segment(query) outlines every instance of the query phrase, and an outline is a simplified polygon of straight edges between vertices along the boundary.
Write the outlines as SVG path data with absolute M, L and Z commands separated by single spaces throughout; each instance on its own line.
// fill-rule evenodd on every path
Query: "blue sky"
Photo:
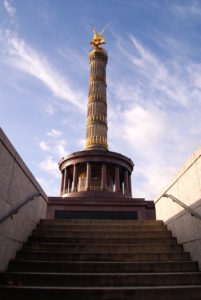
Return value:
M 106 47 L 109 57 L 107 68 L 108 121 L 109 125 L 108 135 L 109 149 L 128 156 L 135 162 L 135 168 L 132 176 L 134 197 L 145 197 L 152 200 L 200 144 L 201 136 L 201 1 L 141 0 L 92 0 L 72 0 L 0 0 L 0 121 L 2 128 L 34 175 L 48 195 L 59 195 L 60 177 L 58 162 L 63 155 L 84 149 L 89 72 L 88 55 L 92 33 L 89 21 L 101 30 L 109 21 L 109 25 L 105 32 L 107 42 Z

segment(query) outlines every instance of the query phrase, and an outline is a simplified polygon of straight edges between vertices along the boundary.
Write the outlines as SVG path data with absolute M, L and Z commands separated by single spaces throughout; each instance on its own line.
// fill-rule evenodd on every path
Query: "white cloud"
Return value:
M 3 3 L 6 10 L 10 16 L 10 17 L 14 17 L 16 12 L 16 9 L 12 6 L 11 5 L 9 1 L 7 0 L 3 0 Z
M 187 106 L 189 102 L 189 95 L 184 82 L 186 73 L 183 79 L 180 75 L 176 69 L 175 63 L 173 60 L 171 67 L 173 68 L 168 67 L 168 64 L 163 62 L 152 53 L 140 44 L 134 36 L 130 36 L 131 40 L 133 44 L 134 48 L 128 55 L 128 57 L 131 61 L 137 70 L 136 70 L 143 78 L 143 83 L 147 82 L 146 88 L 152 93 L 157 91 L 162 94 L 162 97 L 171 101 Z
M 44 106 L 44 110 L 50 115 L 53 115 L 54 114 L 54 110 L 53 106 L 49 103 Z
M 68 154 L 68 152 L 65 148 L 65 147 L 67 143 L 65 140 L 58 140 L 52 139 L 54 140 L 49 140 L 49 142 L 42 141 L 39 143 L 39 147 L 44 151 L 50 152 L 52 155 L 56 155 L 59 158 L 63 157 L 64 155 Z M 48 163 L 50 163 L 52 157 L 49 157 L 48 159 Z
M 65 140 L 60 140 L 54 148 L 54 151 L 60 158 L 67 154 L 68 154 L 68 153 L 65 148 L 66 142 Z
M 109 145 L 111 150 L 127 155 L 134 160 L 135 166 L 133 174 L 133 196 L 138 197 L 153 198 L 170 179 L 178 169 L 199 144 L 200 137 L 201 83 L 201 79 L 200 64 L 192 63 L 191 60 L 186 58 L 185 53 L 182 58 L 182 46 L 181 44 L 179 50 L 179 55 L 168 57 L 164 60 L 150 51 L 133 36 L 128 40 L 122 40 L 118 37 L 117 47 L 125 59 L 113 58 L 114 64 L 110 68 L 115 71 L 110 72 L 109 82 L 108 86 L 109 90 L 109 95 L 108 99 L 109 105 L 108 115 L 109 125 Z M 120 63 L 121 73 L 116 68 L 116 61 Z M 114 103 L 110 103 L 110 99 L 114 99 Z M 163 39 L 159 41 L 163 44 Z
M 4 54 L 4 62 L 6 62 L 18 69 L 35 77 L 45 84 L 52 92 L 54 96 L 58 98 L 66 101 L 77 107 L 82 110 L 84 110 L 83 101 L 84 96 L 82 92 L 77 90 L 73 90 L 70 85 L 69 81 L 66 80 L 66 76 L 61 75 L 54 67 L 50 65 L 46 58 L 42 56 L 25 43 L 25 41 L 17 37 L 17 35 L 7 30 L 5 32 L 1 33 L 0 38 L 1 41 L 4 46 L 3 52 Z
M 133 107 L 129 110 L 125 110 L 122 115 L 122 121 L 124 121 L 122 125 L 123 126 L 124 136 L 128 141 L 132 145 L 135 147 L 136 143 L 139 148 L 146 147 L 154 144 L 164 135 L 163 124 L 160 115 L 156 112 L 151 111 L 151 109 L 148 110 L 138 105 Z
M 193 92 L 193 97 L 196 97 L 199 99 L 200 97 L 198 98 L 198 92 L 200 95 L 201 83 L 201 64 L 191 64 L 187 66 L 189 76 L 188 81 L 189 79 L 189 85 L 193 88 L 191 92 Z M 196 93 L 196 96 L 195 95 Z
M 41 141 L 39 144 L 40 148 L 44 151 L 47 151 L 51 152 L 51 150 L 50 145 L 49 147 L 45 141 Z
M 112 142 L 115 145 L 116 142 L 120 140 L 125 141 L 123 144 L 127 144 L 129 148 L 133 149 L 134 153 L 138 152 L 142 155 L 147 156 L 147 149 L 149 149 L 149 155 L 154 153 L 157 149 L 158 146 L 165 138 L 167 127 L 166 119 L 163 112 L 157 109 L 152 107 L 146 108 L 140 105 L 135 105 L 135 103 L 129 108 L 131 109 L 118 110 L 110 108 L 110 116 L 111 116 L 109 125 Z
M 55 129 L 53 129 L 45 134 L 47 134 L 47 135 L 51 137 L 58 138 L 62 135 L 62 132 Z
M 158 105 L 183 105 L 185 108 L 189 106 L 191 95 L 192 97 L 191 90 L 188 89 L 189 83 L 189 74 L 187 65 L 177 61 L 175 57 L 172 60 L 167 58 L 165 61 L 157 56 L 144 46 L 131 34 L 129 40 L 118 39 L 117 46 L 120 52 L 124 57 L 126 58 L 119 62 L 122 72 L 115 72 L 110 79 L 110 83 L 113 90 L 112 92 L 118 97 L 127 101 L 136 101 L 145 103 L 145 101 L 148 103 L 153 102 Z M 129 74 L 121 77 L 116 74 L 123 74 Z M 115 71 L 116 66 L 112 67 Z M 161 39 L 159 43 L 162 43 Z
M 143 163 L 136 167 L 136 168 L 133 173 L 133 193 L 135 197 L 145 197 L 147 201 L 148 200 L 153 200 L 153 198 L 162 187 L 166 185 L 175 172 L 175 170 L 174 166 L 169 166 L 168 162 L 165 167 L 159 164 L 155 159 L 150 156 L 149 161 L 146 161 L 146 163 Z M 138 180 L 136 184 L 136 176 L 144 180 Z
M 193 0 L 192 2 L 191 0 L 189 4 L 186 4 L 182 3 L 182 5 L 177 4 L 173 4 L 170 8 L 170 11 L 178 16 L 178 15 L 184 17 L 188 17 L 189 15 L 196 16 L 200 17 L 201 15 L 201 9 L 200 2 L 196 1 Z
M 40 168 L 56 178 L 60 178 L 60 173 L 58 165 L 59 164 L 55 161 L 54 161 L 52 156 L 48 156 L 46 159 L 39 164 Z

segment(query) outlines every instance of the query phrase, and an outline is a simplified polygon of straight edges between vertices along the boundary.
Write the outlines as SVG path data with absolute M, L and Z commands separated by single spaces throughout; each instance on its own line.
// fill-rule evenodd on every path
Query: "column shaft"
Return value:
M 63 192 L 66 193 L 67 191 L 67 183 L 68 175 L 68 171 L 66 167 L 64 175 L 64 181 Z
M 75 163 L 73 170 L 73 181 L 72 192 L 77 192 L 77 181 L 78 177 L 77 166 Z
M 129 194 L 128 187 L 128 172 L 126 169 L 124 172 L 124 194 L 127 195 Z
M 129 174 L 129 194 L 132 198 L 132 185 L 131 178 L 131 174 Z
M 61 196 L 63 194 L 64 184 L 64 174 L 65 170 L 64 169 L 61 173 L 61 181 L 60 194 Z
M 119 192 L 120 190 L 120 182 L 119 171 L 119 167 L 116 166 L 115 169 L 115 192 Z
M 72 179 L 68 178 L 67 188 L 67 192 L 70 193 L 71 191 L 71 186 L 70 188 L 71 180 Z
M 87 171 L 86 178 L 87 176 L 86 181 L 86 190 L 89 191 L 90 190 L 91 182 L 91 163 L 87 162 Z
M 101 190 L 106 191 L 107 187 L 106 174 L 106 164 L 102 164 L 101 180 Z

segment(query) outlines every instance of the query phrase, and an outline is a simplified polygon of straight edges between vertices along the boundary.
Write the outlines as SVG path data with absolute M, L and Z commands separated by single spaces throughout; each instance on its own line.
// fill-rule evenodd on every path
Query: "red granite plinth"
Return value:
M 49 197 L 48 201 L 47 214 L 47 219 L 54 219 L 58 215 L 58 211 L 76 212 L 95 212 L 93 213 L 100 212 L 104 213 L 107 212 L 114 212 L 114 214 L 121 213 L 127 213 L 136 212 L 138 220 L 155 220 L 155 207 L 153 201 L 147 201 L 143 198 L 132 198 L 120 197 L 114 198 L 114 196 L 110 197 L 107 196 L 101 197 L 97 195 L 96 197 L 92 196 L 90 191 L 90 197 Z

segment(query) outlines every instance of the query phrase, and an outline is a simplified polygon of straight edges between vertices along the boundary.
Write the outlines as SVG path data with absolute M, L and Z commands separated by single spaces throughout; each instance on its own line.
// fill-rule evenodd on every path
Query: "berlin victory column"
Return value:
M 123 197 L 132 197 L 131 179 L 131 175 L 134 165 L 131 159 L 119 153 L 112 152 L 108 150 L 107 133 L 108 128 L 107 124 L 107 120 L 106 67 L 108 56 L 106 50 L 101 46 L 106 43 L 103 34 L 103 29 L 99 34 L 94 27 L 92 42 L 89 43 L 93 46 L 89 53 L 90 72 L 87 116 L 86 135 L 86 150 L 73 153 L 62 158 L 58 164 L 62 174 L 60 195 L 64 197 L 68 196 L 73 197 L 91 196 L 96 197 L 96 196 Z

